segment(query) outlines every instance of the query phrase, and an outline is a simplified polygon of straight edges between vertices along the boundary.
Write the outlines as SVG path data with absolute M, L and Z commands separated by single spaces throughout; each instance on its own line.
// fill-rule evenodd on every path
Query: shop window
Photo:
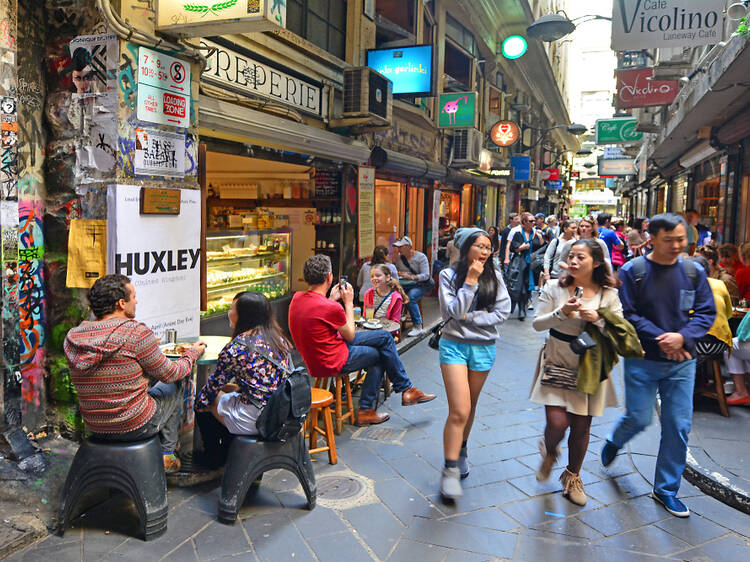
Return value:
M 474 37 L 472 33 L 454 18 L 450 14 L 446 14 L 446 35 L 473 56 L 477 56 L 478 51 Z
M 404 226 L 401 220 L 403 207 L 402 198 L 403 185 L 399 183 L 380 180 L 376 180 L 375 199 L 375 241 L 376 245 L 383 245 L 392 250 L 391 244 L 402 235 Z
M 469 56 L 461 49 L 448 40 L 445 41 L 445 75 L 446 73 L 445 88 L 446 91 L 465 91 L 470 89 L 469 86 L 472 82 L 472 76 L 473 58 Z
M 287 29 L 306 39 L 312 43 L 341 59 L 345 58 L 346 37 L 347 0 L 289 0 L 287 6 Z

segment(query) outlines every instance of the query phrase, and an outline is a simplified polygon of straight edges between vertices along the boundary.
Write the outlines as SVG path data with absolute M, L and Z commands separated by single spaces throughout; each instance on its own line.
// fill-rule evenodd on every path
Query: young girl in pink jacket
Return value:
M 373 286 L 365 292 L 363 300 L 364 306 L 364 310 L 375 310 L 373 318 L 385 318 L 400 324 L 401 318 L 401 313 L 403 305 L 409 301 L 408 297 L 399 283 L 392 276 L 390 269 L 385 264 L 377 264 L 372 266 L 370 273 L 371 282 Z

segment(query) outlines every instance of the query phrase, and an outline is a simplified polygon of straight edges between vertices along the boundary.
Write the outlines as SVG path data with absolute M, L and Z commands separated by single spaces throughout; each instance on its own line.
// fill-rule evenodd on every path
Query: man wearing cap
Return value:
M 404 236 L 392 244 L 398 251 L 398 255 L 394 260 L 400 280 L 406 279 L 416 282 L 413 286 L 405 289 L 410 300 L 406 305 L 412 318 L 413 328 L 406 336 L 413 337 L 421 333 L 423 328 L 423 323 L 418 303 L 424 295 L 434 288 L 434 283 L 430 275 L 429 260 L 424 253 L 414 250 L 412 241 L 408 236 Z
M 546 216 L 542 213 L 537 213 L 534 218 L 535 218 L 535 223 L 534 228 L 539 231 L 540 231 L 545 242 L 550 242 L 551 238 L 551 232 L 550 228 L 546 223 Z

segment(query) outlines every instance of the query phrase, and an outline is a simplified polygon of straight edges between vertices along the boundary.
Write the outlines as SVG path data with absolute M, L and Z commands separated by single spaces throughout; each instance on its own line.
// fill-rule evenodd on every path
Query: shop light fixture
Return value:
M 504 57 L 508 59 L 513 60 L 520 58 L 526 53 L 528 46 L 526 39 L 519 35 L 511 35 L 504 40 L 501 45 L 501 52 Z
M 547 14 L 539 18 L 531 25 L 527 29 L 527 36 L 546 42 L 554 42 L 573 32 L 579 24 L 597 20 L 602 20 L 611 21 L 610 17 L 592 14 L 581 16 L 572 20 L 568 18 L 566 13 L 561 10 L 554 14 Z

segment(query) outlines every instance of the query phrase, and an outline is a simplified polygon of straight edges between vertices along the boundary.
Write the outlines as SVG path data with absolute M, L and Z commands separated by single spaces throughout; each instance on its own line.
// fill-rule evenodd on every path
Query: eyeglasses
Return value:
M 473 244 L 472 247 L 476 248 L 481 251 L 484 251 L 491 252 L 493 247 L 485 245 L 481 244 Z

